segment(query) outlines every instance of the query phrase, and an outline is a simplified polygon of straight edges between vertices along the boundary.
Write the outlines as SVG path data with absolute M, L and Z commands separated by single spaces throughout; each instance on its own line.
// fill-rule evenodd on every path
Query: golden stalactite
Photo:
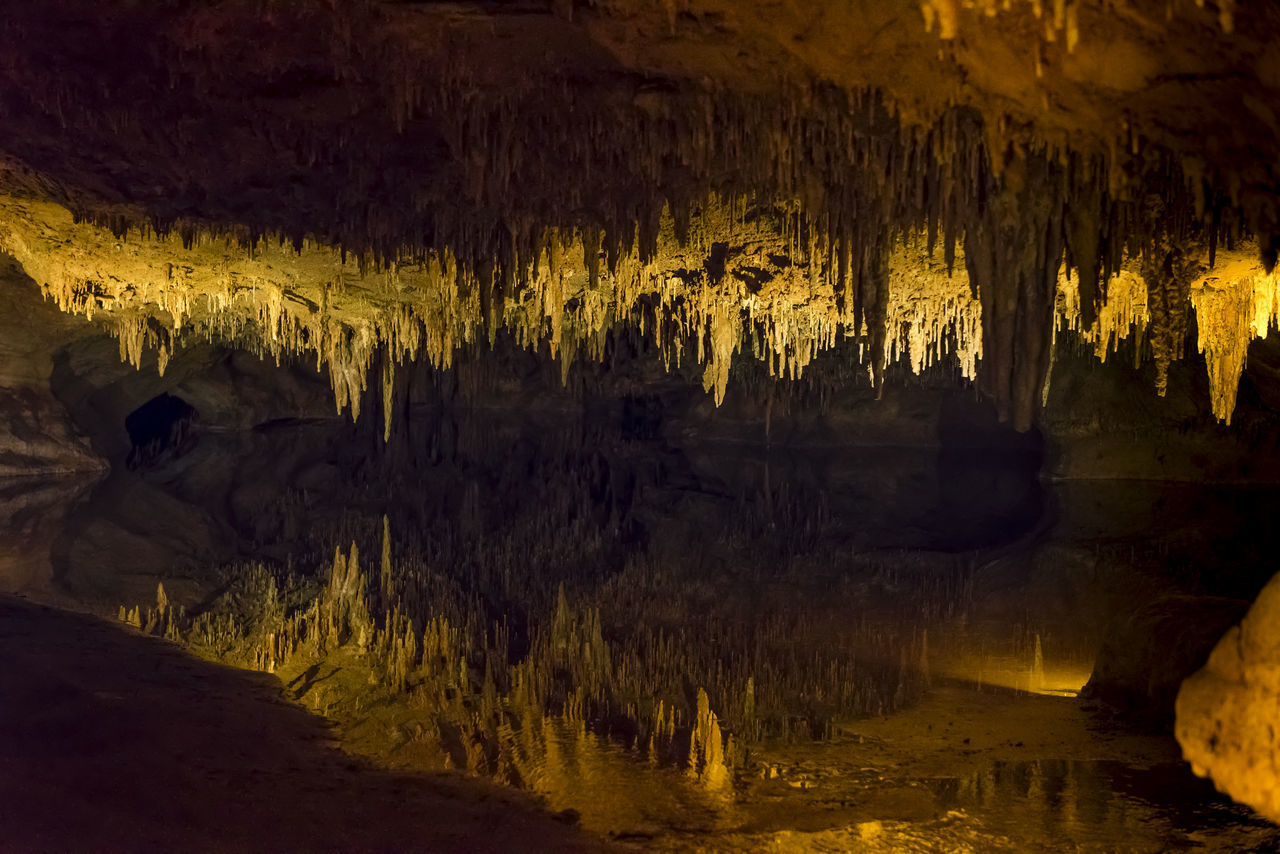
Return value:
M 1094 322 L 1086 327 L 1082 320 L 1080 292 L 1076 280 L 1067 278 L 1065 267 L 1059 274 L 1056 310 L 1056 328 L 1072 331 L 1092 347 L 1094 355 L 1100 362 L 1106 363 L 1110 355 L 1118 350 L 1122 342 L 1135 335 L 1137 341 L 1141 341 L 1149 322 L 1147 283 L 1135 269 L 1123 268 L 1106 283 L 1106 299 L 1099 304 Z M 1140 354 L 1140 349 L 1135 347 L 1135 354 Z
M 1060 37 L 1064 40 L 1069 51 L 1074 50 L 1080 39 L 1079 12 L 1084 0 L 1017 0 L 1018 11 L 1029 11 L 1040 24 L 1040 34 L 1046 42 L 1055 42 Z M 940 38 L 949 40 L 958 37 L 960 26 L 960 17 L 963 10 L 973 10 L 985 18 L 993 18 L 1000 12 L 1009 13 L 1014 9 L 1014 0 L 921 0 L 920 7 L 924 18 L 926 30 L 932 31 L 936 23 Z
M 1255 338 L 1265 338 L 1280 316 L 1280 306 L 1277 302 L 1280 285 L 1280 267 L 1267 274 L 1257 265 L 1255 252 L 1245 255 L 1233 252 L 1225 258 L 1220 254 L 1215 268 L 1191 284 L 1190 297 L 1197 320 L 1197 346 L 1206 359 L 1214 416 L 1229 425 L 1234 411 L 1240 378 L 1245 368 L 1248 346 Z
M 337 409 L 356 416 L 379 348 L 390 352 L 380 377 L 384 398 L 390 396 L 395 365 L 425 354 L 432 367 L 449 368 L 459 347 L 479 340 L 487 329 L 477 294 L 480 289 L 448 252 L 372 272 L 333 249 L 305 241 L 299 249 L 265 242 L 251 254 L 228 240 L 203 237 L 184 249 L 177 238 L 132 232 L 118 239 L 96 226 L 77 222 L 59 205 L 0 196 L 0 247 L 14 255 L 63 311 L 105 318 L 120 342 L 122 359 L 138 368 L 145 350 L 156 349 L 163 366 L 179 333 L 234 342 L 273 358 L 310 353 L 318 370 L 328 371 Z M 660 218 L 656 256 L 641 262 L 638 246 L 592 276 L 582 234 L 548 230 L 543 250 L 523 270 L 529 287 L 505 300 L 501 323 L 523 347 L 545 347 L 567 369 L 574 358 L 601 359 L 607 331 L 626 318 L 643 315 L 641 299 L 652 299 L 661 316 L 652 331 L 668 365 L 680 365 L 687 345 L 704 369 L 704 386 L 720 403 L 725 396 L 733 358 L 746 351 L 765 361 L 773 375 L 796 378 L 819 353 L 869 330 L 838 292 L 831 265 L 820 262 L 826 248 L 787 232 L 768 210 L 748 223 L 741 219 L 742 202 L 710 197 L 686 226 L 685 246 L 681 246 L 670 210 Z M 918 373 L 954 349 L 966 376 L 972 377 L 981 354 L 980 314 L 962 270 L 948 276 L 944 265 L 914 242 L 893 251 L 888 302 L 888 350 Z M 708 262 L 721 252 L 719 270 Z
M 1188 284 L 1184 305 L 1175 308 L 1179 315 L 1193 310 L 1196 322 L 1198 350 L 1205 358 L 1210 390 L 1212 412 L 1219 421 L 1231 424 L 1240 379 L 1247 365 L 1247 349 L 1254 339 L 1265 338 L 1280 318 L 1280 269 L 1267 274 L 1258 262 L 1257 246 L 1245 244 L 1232 251 L 1218 250 L 1215 265 Z M 1152 324 L 1149 285 L 1138 264 L 1125 266 L 1106 283 L 1106 298 L 1098 306 L 1097 318 L 1091 326 L 1082 326 L 1078 289 L 1068 280 L 1065 269 L 1059 273 L 1057 304 L 1057 328 L 1070 330 L 1092 346 L 1094 354 L 1103 363 L 1132 335 L 1141 343 Z M 1160 348 L 1180 349 L 1181 339 L 1176 336 L 1166 342 L 1153 340 L 1158 373 L 1162 363 L 1166 372 L 1177 353 L 1169 352 L 1161 363 Z M 1141 356 L 1142 347 L 1135 347 L 1135 360 Z M 1147 264 L 1149 277 L 1156 268 Z M 1170 312 L 1176 307 L 1166 306 L 1164 310 Z
M 891 361 L 903 360 L 916 375 L 953 353 L 957 359 L 963 376 L 967 379 L 975 379 L 982 354 L 981 302 L 974 295 L 966 272 L 962 253 L 957 252 L 956 267 L 949 273 L 942 258 L 928 253 L 919 246 L 903 244 L 894 249 L 889 261 L 888 344 Z
M 757 205 L 752 199 L 709 197 L 680 224 L 668 208 L 659 219 L 653 256 L 642 261 L 638 241 L 607 264 L 598 237 L 575 230 L 546 229 L 537 252 L 519 259 L 521 286 L 484 311 L 481 282 L 447 250 L 376 269 L 338 251 L 306 240 L 298 247 L 265 240 L 251 253 L 232 240 L 206 236 L 187 241 L 134 231 L 120 237 L 74 218 L 59 205 L 4 195 L 0 197 L 0 249 L 13 255 L 62 310 L 101 320 L 119 341 L 121 360 L 140 368 L 146 351 L 155 351 L 161 372 L 181 341 L 201 338 L 230 343 L 275 359 L 309 355 L 329 375 L 337 411 L 358 415 L 369 381 L 380 383 L 385 435 L 390 436 L 395 367 L 423 356 L 434 369 L 449 369 L 460 347 L 483 342 L 500 326 L 522 347 L 544 350 L 560 362 L 564 379 L 575 359 L 601 360 L 609 331 L 631 323 L 653 339 L 669 369 L 691 355 L 703 368 L 703 387 L 719 404 L 725 399 L 734 358 L 757 358 L 777 377 L 798 378 L 818 354 L 853 339 L 870 374 L 878 322 L 887 359 L 919 374 L 941 360 L 954 358 L 964 378 L 973 379 L 984 369 L 982 283 L 971 283 L 963 249 L 929 251 L 923 233 L 895 240 L 887 257 L 888 272 L 880 322 L 842 286 L 842 246 L 817 227 L 797 227 L 799 206 Z M 1163 306 L 1170 315 L 1197 311 L 1200 349 L 1208 362 L 1215 416 L 1229 422 L 1249 340 L 1264 335 L 1276 319 L 1276 275 L 1264 275 L 1246 244 L 1237 253 L 1220 253 L 1217 267 L 1194 283 L 1184 304 Z M 1062 267 L 1057 277 L 1054 328 L 1077 332 L 1102 361 L 1132 334 L 1142 339 L 1153 327 L 1150 289 L 1137 264 L 1127 262 L 1109 278 L 1093 324 L 1083 326 L 1079 289 Z M 1166 366 L 1178 347 L 1176 335 L 1164 343 Z M 382 352 L 378 377 L 369 376 Z
M 961 27 L 961 13 L 966 10 L 972 11 L 983 18 L 993 18 L 1002 13 L 1029 12 L 1039 24 L 1040 35 L 1046 43 L 1056 42 L 1061 38 L 1069 51 L 1074 51 L 1080 40 L 1080 12 L 1087 4 L 1106 12 L 1106 5 L 1088 0 L 919 0 L 926 31 L 933 31 L 936 25 L 939 36 L 946 40 L 956 39 Z M 1235 14 L 1236 0 L 1217 0 L 1218 23 L 1223 33 L 1230 34 L 1235 30 Z M 1180 8 L 1203 8 L 1206 0 L 1168 0 L 1167 13 L 1171 16 Z

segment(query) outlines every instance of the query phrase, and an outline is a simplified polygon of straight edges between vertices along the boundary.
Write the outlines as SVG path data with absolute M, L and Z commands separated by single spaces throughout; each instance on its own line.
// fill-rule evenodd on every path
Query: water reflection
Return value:
M 454 766 L 515 780 L 595 831 L 669 846 L 858 848 L 875 850 L 1057 850 L 1060 843 L 1111 850 L 1160 850 L 1196 839 L 1213 850 L 1263 831 L 1170 760 L 1166 748 L 1105 761 L 1082 758 L 1095 743 L 1083 728 L 1071 748 L 1029 740 L 1047 713 L 1014 705 L 1006 696 L 1071 694 L 1086 681 L 1105 626 L 1127 594 L 1169 584 L 1170 551 L 1152 530 L 1185 532 L 1204 522 L 1205 500 L 1166 500 L 1166 515 L 1156 520 L 1132 508 L 1150 498 L 1147 487 L 1053 488 L 1059 516 L 1047 520 L 1035 472 L 1012 466 L 983 475 L 930 451 L 754 448 L 622 434 L 599 425 L 488 415 L 437 417 L 435 431 L 394 469 L 373 469 L 345 425 L 275 423 L 250 435 L 205 437 L 193 451 L 154 470 L 117 471 L 97 486 L 26 482 L 0 488 L 0 521 L 10 526 L 2 558 L 8 588 L 73 593 L 100 609 L 141 606 L 138 624 L 200 643 L 202 653 L 282 674 L 303 703 L 346 722 L 368 721 L 366 751 L 380 757 L 401 749 L 395 732 L 426 733 L 414 747 L 459 757 Z M 949 679 L 989 701 L 983 714 L 1003 727 L 1000 746 L 966 734 L 928 745 L 919 739 L 950 725 L 944 711 L 872 737 L 861 730 L 868 716 L 894 722 Z M 688 754 L 704 690 L 734 776 L 732 787 L 709 788 L 690 773 Z M 1243 514 L 1236 528 L 1204 533 L 1205 554 L 1222 536 L 1257 542 L 1264 514 Z M 175 607 L 145 616 L 160 580 Z
M 1216 793 L 1208 781 L 1192 776 L 1183 764 L 1161 763 L 1143 767 L 1117 761 L 1042 759 L 1027 761 L 997 761 L 965 777 L 931 783 L 941 805 L 977 816 L 991 833 L 1043 846 L 1057 841 L 1064 849 L 1098 851 L 1166 851 L 1176 848 L 1207 848 L 1211 850 L 1246 850 L 1280 840 L 1276 828 Z
M 709 834 L 734 827 L 739 821 L 731 790 L 711 790 L 695 784 L 678 769 L 646 761 L 611 740 L 590 731 L 583 722 L 547 718 L 540 729 L 542 750 L 519 765 L 529 789 L 545 797 L 551 810 L 574 810 L 586 828 L 620 838 L 644 839 L 671 833 Z
M 938 654 L 933 670 L 939 675 L 968 682 L 977 690 L 993 687 L 1038 694 L 1075 697 L 1088 681 L 1093 668 L 1096 640 L 1087 635 L 1071 637 L 1060 629 L 1050 635 L 1048 626 L 1043 627 L 1045 634 L 1033 633 L 1030 641 L 995 626 L 986 626 L 976 630 L 966 626 L 943 635 L 943 651 Z

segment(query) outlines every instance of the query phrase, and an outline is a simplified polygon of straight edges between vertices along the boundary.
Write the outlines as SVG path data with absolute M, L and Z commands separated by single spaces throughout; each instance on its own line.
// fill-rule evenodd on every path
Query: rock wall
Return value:
M 37 286 L 19 272 L 12 262 L 0 259 L 0 477 L 100 472 L 106 467 L 71 421 L 65 408 L 54 396 L 49 385 L 54 366 L 54 354 L 58 347 L 85 333 L 88 324 L 63 314 L 54 305 L 45 303 Z

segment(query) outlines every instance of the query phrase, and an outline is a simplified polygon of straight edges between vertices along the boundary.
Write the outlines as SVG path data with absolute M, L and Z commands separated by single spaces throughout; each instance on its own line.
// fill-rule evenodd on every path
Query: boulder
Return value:
M 1280 574 L 1269 582 L 1239 625 L 1230 628 L 1213 649 L 1205 666 L 1183 682 L 1177 698 L 1175 734 L 1195 773 L 1211 778 L 1219 790 L 1271 820 L 1280 823 Z

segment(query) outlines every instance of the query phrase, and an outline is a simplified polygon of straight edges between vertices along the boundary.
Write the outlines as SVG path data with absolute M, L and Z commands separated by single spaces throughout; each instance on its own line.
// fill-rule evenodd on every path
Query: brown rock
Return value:
M 1217 644 L 1204 667 L 1184 682 L 1177 699 L 1176 735 L 1184 755 L 1198 775 L 1211 777 L 1218 789 L 1274 821 L 1280 821 L 1280 575 L 1276 576 L 1264 589 L 1241 623 L 1228 631 Z

